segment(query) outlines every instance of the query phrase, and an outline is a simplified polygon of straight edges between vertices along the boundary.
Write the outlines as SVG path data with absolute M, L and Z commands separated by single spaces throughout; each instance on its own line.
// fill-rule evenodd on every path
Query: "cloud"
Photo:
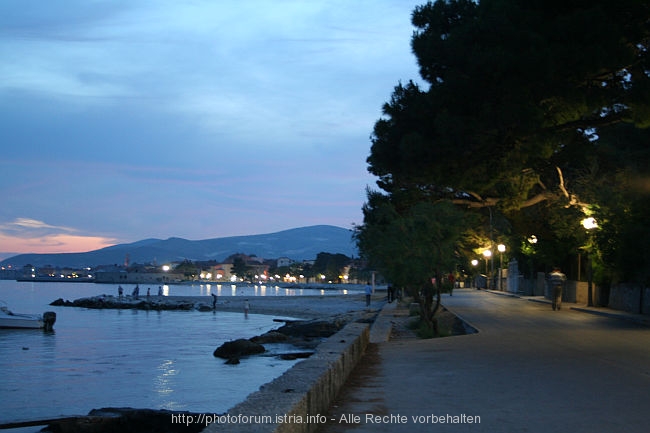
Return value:
M 0 223 L 0 243 L 4 252 L 17 253 L 46 253 L 83 252 L 103 248 L 115 244 L 115 239 L 79 234 L 77 230 L 73 228 L 53 225 L 32 218 L 18 218 L 10 222 Z
M 400 0 L 283 0 L 217 1 L 205 0 L 105 1 L 67 0 L 64 4 L 31 0 L 5 0 L 0 3 L 0 136 L 4 152 L 0 164 L 0 194 L 4 199 L 0 214 L 0 249 L 24 252 L 50 250 L 86 240 L 95 248 L 119 238 L 120 242 L 177 236 L 193 239 L 260 233 L 321 223 L 344 226 L 359 222 L 366 185 L 375 183 L 366 166 L 372 128 L 395 84 L 417 77 L 417 65 L 409 47 L 411 3 Z
M 59 232 L 75 232 L 73 228 L 51 225 L 39 220 L 27 218 L 16 218 L 14 221 L 6 223 L 0 223 L 0 231 L 7 233 L 19 234 L 28 232 L 32 234 L 36 233 Z

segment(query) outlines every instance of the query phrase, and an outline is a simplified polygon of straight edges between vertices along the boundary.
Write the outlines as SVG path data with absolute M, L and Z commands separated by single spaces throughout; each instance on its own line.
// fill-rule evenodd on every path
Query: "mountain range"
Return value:
M 173 237 L 165 240 L 157 239 L 148 239 L 126 244 L 120 244 L 88 252 L 77 253 L 21 254 L 3 260 L 0 265 L 4 266 L 11 265 L 16 269 L 28 264 L 39 267 L 48 265 L 53 266 L 79 268 L 103 265 L 124 264 L 127 257 L 130 263 L 164 263 L 181 261 L 186 259 L 193 261 L 223 260 L 232 254 L 241 253 L 266 259 L 285 257 L 298 261 L 315 259 L 318 253 L 323 252 L 335 254 L 340 253 L 350 257 L 359 256 L 352 236 L 352 230 L 329 225 L 317 225 L 307 227 L 297 228 L 266 234 L 227 237 L 202 240 L 190 240 Z

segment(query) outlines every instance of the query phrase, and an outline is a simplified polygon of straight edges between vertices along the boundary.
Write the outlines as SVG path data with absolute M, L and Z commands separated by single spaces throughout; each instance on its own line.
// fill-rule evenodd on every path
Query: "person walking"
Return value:
M 369 285 L 368 284 L 365 288 L 366 306 L 367 307 L 371 306 L 370 305 L 372 292 L 372 287 Z
M 249 300 L 247 298 L 244 303 L 244 308 L 245 318 L 248 318 L 248 315 L 250 308 Z
M 548 281 L 551 289 L 552 303 L 552 308 L 555 312 L 555 310 L 561 310 L 563 289 L 566 279 L 565 274 L 561 272 L 560 268 L 555 267 L 549 275 Z

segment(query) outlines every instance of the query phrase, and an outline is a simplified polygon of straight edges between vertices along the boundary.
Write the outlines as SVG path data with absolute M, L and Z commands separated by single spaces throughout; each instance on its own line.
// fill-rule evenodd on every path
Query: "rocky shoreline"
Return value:
M 220 297 L 215 301 L 212 296 L 142 296 L 144 297 L 102 295 L 77 299 L 72 301 L 59 298 L 49 305 L 95 309 L 130 309 L 164 311 L 195 311 L 210 312 L 214 311 L 241 312 L 245 314 L 245 303 L 248 303 L 248 314 L 277 315 L 293 319 L 274 319 L 284 324 L 277 329 L 250 339 L 239 339 L 225 343 L 214 351 L 214 356 L 225 359 L 231 364 L 238 364 L 241 357 L 257 354 L 268 353 L 264 345 L 280 344 L 293 346 L 300 351 L 276 354 L 279 358 L 292 359 L 299 357 L 308 357 L 319 343 L 340 330 L 348 323 L 355 321 L 366 323 L 372 322 L 377 312 L 383 305 L 384 299 L 377 294 L 371 309 L 365 307 L 365 295 L 348 295 L 296 296 L 254 297 L 228 296 Z
M 223 311 L 244 313 L 244 303 L 247 299 L 250 307 L 249 314 L 261 314 L 282 316 L 276 329 L 246 340 L 242 339 L 227 343 L 215 349 L 213 355 L 235 365 L 242 356 L 288 356 L 283 359 L 310 358 L 321 343 L 331 340 L 330 336 L 340 331 L 345 327 L 374 322 L 385 303 L 385 297 L 380 293 L 373 296 L 370 308 L 365 306 L 365 296 L 361 294 L 341 295 L 254 297 L 229 296 L 219 297 L 214 306 L 212 296 L 153 296 L 137 299 L 127 296 L 121 298 L 105 295 L 68 301 L 61 299 L 54 301 L 51 305 L 67 306 L 96 309 L 101 308 L 159 310 Z M 60 432 L 92 432 L 101 433 L 118 429 L 126 432 L 133 431 L 196 431 L 195 426 L 171 425 L 169 421 L 171 412 L 163 410 L 128 408 L 104 408 L 91 411 L 87 416 L 72 417 L 62 420 L 51 420 L 43 431 Z M 408 324 L 411 320 L 408 307 L 403 306 L 391 311 L 389 320 L 393 328 L 393 338 L 416 338 L 415 333 Z M 440 320 L 448 321 L 451 335 L 466 333 L 457 326 L 458 318 L 444 310 Z M 280 354 L 272 348 L 278 344 L 284 346 L 291 345 L 297 349 Z
M 341 314 L 359 315 L 366 311 L 364 294 L 350 294 L 348 295 L 288 296 L 259 296 L 245 298 L 241 296 L 219 296 L 215 304 L 212 296 L 143 296 L 136 298 L 129 296 L 120 297 L 111 295 L 102 295 L 77 299 L 72 301 L 60 298 L 54 301 L 49 305 L 56 306 L 75 307 L 95 309 L 129 309 L 152 310 L 216 311 L 244 312 L 244 303 L 248 300 L 250 314 L 282 315 L 282 316 L 308 319 Z M 373 297 L 371 309 L 378 309 L 383 305 L 385 296 L 378 294 Z
M 386 298 L 380 294 L 374 295 L 370 309 L 365 306 L 365 296 L 361 294 L 344 295 L 250 297 L 232 296 L 221 296 L 214 305 L 212 296 L 142 296 L 137 299 L 131 296 L 102 295 L 72 300 L 57 299 L 49 305 L 95 309 L 130 309 L 168 311 L 211 311 L 244 312 L 244 302 L 248 301 L 250 314 L 260 314 L 282 316 L 278 321 L 278 328 L 256 337 L 228 342 L 214 350 L 213 356 L 225 359 L 227 363 L 236 364 L 240 357 L 267 354 L 267 348 L 277 344 L 293 346 L 297 349 L 278 354 L 271 349 L 272 355 L 284 359 L 309 358 L 315 351 L 317 346 L 352 322 L 373 323 Z M 60 420 L 51 420 L 43 431 L 62 432 L 100 432 L 121 430 L 126 432 L 133 431 L 198 431 L 195 426 L 171 425 L 169 421 L 171 411 L 130 408 L 104 408 L 91 411 L 87 416 L 71 417 Z M 146 422 L 148 428 L 143 428 Z

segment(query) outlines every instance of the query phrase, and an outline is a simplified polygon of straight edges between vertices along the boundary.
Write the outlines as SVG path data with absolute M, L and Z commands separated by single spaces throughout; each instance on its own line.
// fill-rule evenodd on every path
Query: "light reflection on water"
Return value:
M 277 285 L 229 284 L 198 284 L 166 285 L 158 286 L 154 285 L 140 284 L 140 297 L 147 293 L 147 289 L 150 289 L 151 295 L 158 295 L 158 287 L 160 287 L 164 296 L 209 296 L 212 294 L 219 296 L 246 296 L 250 297 L 261 296 L 298 296 L 319 295 L 321 296 L 330 295 L 350 294 L 350 291 L 340 286 L 331 286 L 326 289 L 315 287 L 317 288 L 282 287 Z M 93 290 L 97 294 L 109 294 L 117 295 L 117 284 L 108 284 L 96 285 L 89 283 L 88 285 L 97 287 Z M 131 294 L 135 284 L 123 284 L 124 294 Z M 47 283 L 50 284 L 67 284 L 65 283 Z M 357 288 L 357 292 L 363 289 Z M 84 283 L 76 283 L 80 285 Z
M 267 382 L 278 376 L 297 362 L 262 356 L 243 359 L 240 365 L 225 365 L 223 360 L 213 357 L 212 352 L 220 343 L 237 338 L 247 338 L 277 327 L 273 316 L 249 315 L 247 320 L 242 313 L 184 311 L 94 310 L 78 308 L 48 306 L 56 298 L 72 299 L 117 291 L 117 287 L 80 283 L 22 283 L 0 280 L 0 297 L 16 312 L 39 313 L 49 310 L 57 312 L 57 320 L 53 334 L 37 330 L 0 330 L 0 370 L 4 376 L 0 383 L 0 422 L 60 416 L 85 414 L 93 408 L 110 407 L 130 407 L 222 413 Z M 247 296 L 253 293 L 269 295 L 275 288 L 250 287 L 241 291 Z M 229 286 L 219 288 L 213 285 L 208 289 L 232 294 L 232 290 L 240 291 Z M 168 293 L 178 295 L 179 286 L 170 286 Z

